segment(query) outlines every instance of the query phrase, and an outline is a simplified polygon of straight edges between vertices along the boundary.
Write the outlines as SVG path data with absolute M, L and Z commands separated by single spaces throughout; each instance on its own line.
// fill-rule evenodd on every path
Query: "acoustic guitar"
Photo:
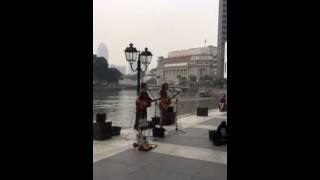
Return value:
M 159 100 L 161 99 L 159 98 L 155 99 L 141 100 L 137 99 L 136 102 L 136 106 L 138 111 L 141 111 L 147 108 L 148 107 L 150 107 L 152 102 Z
M 167 110 L 171 103 L 171 100 L 177 96 L 180 92 L 179 90 L 175 95 L 170 98 L 161 98 L 160 105 L 163 109 Z

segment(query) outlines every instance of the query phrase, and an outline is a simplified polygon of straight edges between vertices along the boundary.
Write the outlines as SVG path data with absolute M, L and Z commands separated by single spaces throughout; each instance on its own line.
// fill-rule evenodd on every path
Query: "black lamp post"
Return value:
M 130 46 L 126 48 L 124 52 L 125 52 L 126 59 L 130 64 L 130 68 L 131 68 L 133 72 L 137 72 L 137 95 L 139 95 L 140 89 L 140 73 L 146 71 L 148 66 L 151 62 L 152 54 L 149 50 L 148 52 L 148 48 L 144 48 L 146 49 L 140 53 L 140 51 L 137 51 L 137 50 L 133 45 L 131 42 L 129 45 Z M 135 70 L 132 65 L 132 64 L 136 62 L 137 60 L 137 67 Z M 141 62 L 145 67 L 143 71 L 141 67 L 141 66 Z

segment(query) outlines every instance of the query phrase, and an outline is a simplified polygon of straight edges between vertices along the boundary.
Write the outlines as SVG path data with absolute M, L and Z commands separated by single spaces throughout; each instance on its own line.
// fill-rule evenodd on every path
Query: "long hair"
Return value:
M 141 89 L 142 89 L 147 86 L 147 83 L 143 82 L 140 84 Z
M 165 89 L 166 86 L 168 86 L 168 83 L 164 83 L 161 85 L 161 89 L 159 94 L 161 98 L 162 97 L 167 97 L 167 93 Z
M 163 83 L 161 86 L 161 91 L 164 91 L 166 85 L 167 87 L 168 85 L 168 83 Z

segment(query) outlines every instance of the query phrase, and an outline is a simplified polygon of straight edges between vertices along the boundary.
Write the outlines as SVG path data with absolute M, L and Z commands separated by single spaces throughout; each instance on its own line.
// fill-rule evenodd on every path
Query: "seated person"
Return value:
M 224 93 L 223 96 L 220 98 L 219 103 L 219 108 L 220 112 L 222 112 L 226 110 L 226 96 Z
M 227 137 L 228 133 L 227 130 L 227 126 L 226 121 L 222 121 L 220 125 L 218 126 L 217 130 L 213 133 L 212 138 L 213 142 L 216 146 L 225 145 L 227 144 Z

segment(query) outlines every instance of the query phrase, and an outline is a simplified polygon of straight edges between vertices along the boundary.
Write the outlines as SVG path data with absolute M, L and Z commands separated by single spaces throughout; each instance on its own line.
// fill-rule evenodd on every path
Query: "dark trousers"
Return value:
M 146 109 L 142 111 L 137 111 L 136 114 L 135 124 L 134 125 L 134 129 L 138 130 L 139 124 L 139 119 L 146 119 L 147 117 L 147 110 Z

